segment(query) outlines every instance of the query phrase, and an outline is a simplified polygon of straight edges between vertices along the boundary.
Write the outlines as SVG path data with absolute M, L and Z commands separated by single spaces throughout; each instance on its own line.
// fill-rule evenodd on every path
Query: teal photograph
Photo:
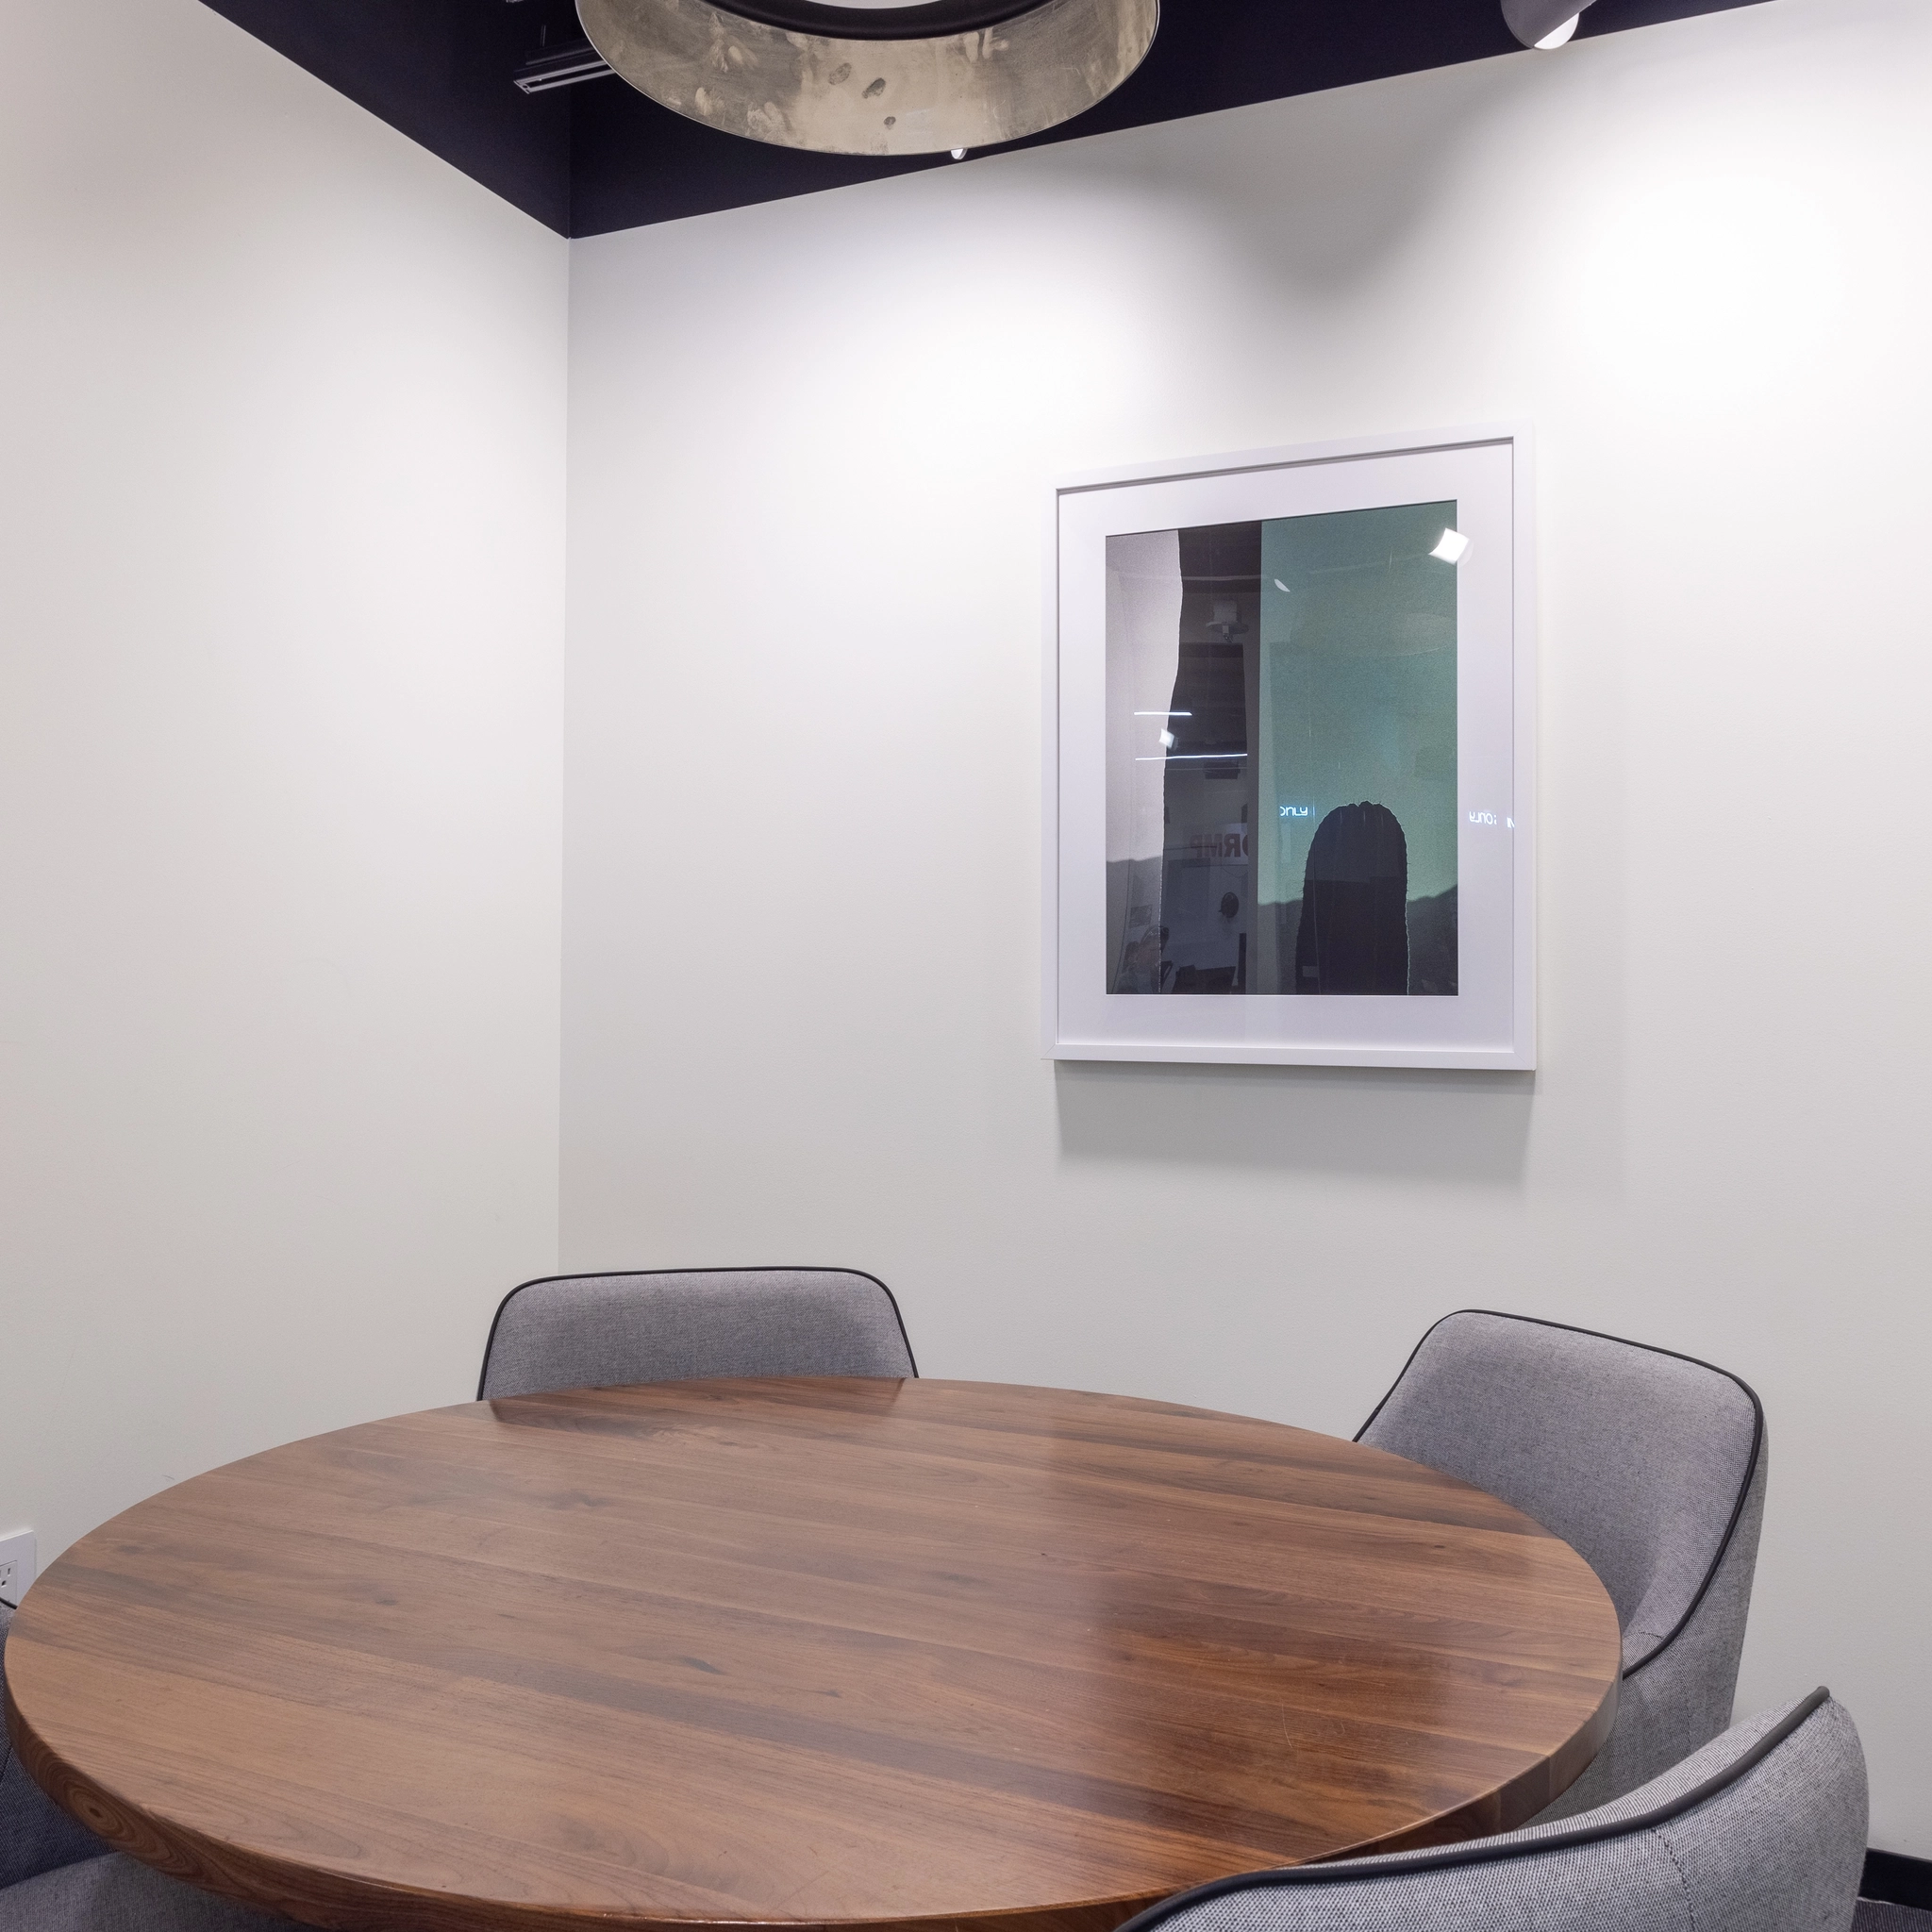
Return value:
M 1111 857 L 1108 869 L 1108 991 L 1114 994 L 1455 996 L 1457 991 L 1457 565 L 1468 549 L 1453 500 L 1110 536 L 1108 541 L 1107 669 L 1108 714 L 1132 724 L 1110 738 L 1107 787 Z

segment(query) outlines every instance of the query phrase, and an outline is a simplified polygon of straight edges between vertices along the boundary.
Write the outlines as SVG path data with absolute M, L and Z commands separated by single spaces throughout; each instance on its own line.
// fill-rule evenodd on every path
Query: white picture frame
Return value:
M 1536 1067 L 1534 537 L 1532 456 L 1527 429 L 1511 425 L 1409 437 L 1377 438 L 1137 466 L 1067 477 L 1053 485 L 1048 510 L 1043 710 L 1042 1053 L 1051 1059 L 1527 1070 Z M 1456 991 L 1446 997 L 1246 990 L 1246 935 L 1237 997 L 1175 991 L 1171 961 L 1159 961 L 1160 982 L 1122 992 L 1120 916 L 1108 904 L 1109 861 L 1119 841 L 1122 724 L 1108 713 L 1108 594 L 1114 596 L 1115 711 L 1120 711 L 1123 572 L 1120 541 L 1198 540 L 1206 529 L 1257 524 L 1270 531 L 1355 509 L 1412 509 L 1456 504 L 1454 533 L 1470 541 L 1454 569 L 1454 764 L 1455 836 L 1436 835 L 1454 861 Z M 1136 734 L 1186 716 L 1135 709 Z M 1257 886 L 1250 917 L 1257 924 L 1276 905 Z M 1161 924 L 1143 948 L 1168 950 L 1169 926 Z M 1273 938 L 1275 983 L 1289 973 Z M 1109 757 L 1115 772 L 1114 818 L 1109 822 Z M 1253 844 L 1265 844 L 1257 801 Z M 1308 813 L 1268 799 L 1268 811 Z

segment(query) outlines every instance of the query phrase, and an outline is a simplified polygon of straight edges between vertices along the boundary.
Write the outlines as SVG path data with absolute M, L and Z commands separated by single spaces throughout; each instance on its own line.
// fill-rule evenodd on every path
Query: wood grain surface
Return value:
M 1123 1398 L 945 1381 L 768 1380 L 575 1391 L 428 1411 L 290 1444 L 179 1485 L 125 1513 L 69 1550 L 25 1599 L 7 1649 L 15 1741 L 35 1777 L 103 1837 L 161 1869 L 319 1926 L 408 1932 L 769 1925 L 1102 1932 L 1177 1887 L 1241 1870 L 1512 1827 L 1571 1783 L 1608 1734 L 1620 1664 L 1619 1624 L 1602 1586 L 1572 1549 L 1492 1497 L 1379 1451 L 1275 1424 Z

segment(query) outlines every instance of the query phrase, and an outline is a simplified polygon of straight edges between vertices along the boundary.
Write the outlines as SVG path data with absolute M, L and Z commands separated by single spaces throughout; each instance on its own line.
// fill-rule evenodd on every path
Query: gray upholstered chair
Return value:
M 6 1729 L 5 1645 L 12 1612 L 0 1605 L 0 1932 L 287 1932 L 291 1922 L 238 1907 L 173 1879 L 111 1851 L 42 1792 L 13 1751 Z
M 1850 1932 L 1865 1843 L 1868 1790 L 1858 1736 L 1847 1713 L 1822 1690 L 1793 1706 L 1744 1723 L 1631 1794 L 1574 1819 L 1450 1847 L 1309 1865 L 1221 1880 L 1180 1893 L 1130 1921 L 1123 1932 Z
M 232 1903 L 166 1875 L 124 1855 L 112 1853 L 70 1863 L 0 1890 L 0 1932 L 291 1932 L 294 1922 Z
M 1507 1500 L 1575 1547 L 1603 1581 L 1621 1620 L 1624 1671 L 1615 1729 L 1597 1759 L 1543 1818 L 1567 1816 L 1627 1793 L 1707 1742 L 1729 1724 L 1759 1538 L 1768 1461 L 1761 1405 L 1747 1385 L 1726 1372 L 1669 1352 L 1557 1324 L 1483 1311 L 1458 1311 L 1432 1327 L 1357 1439 L 1461 1478 Z
M 559 1389 L 730 1376 L 820 1376 L 913 1377 L 917 1371 L 894 1298 L 881 1281 L 855 1271 L 770 1268 L 724 1271 L 665 1271 L 552 1277 L 527 1282 L 511 1292 L 499 1307 L 486 1348 L 477 1399 L 502 1398 Z

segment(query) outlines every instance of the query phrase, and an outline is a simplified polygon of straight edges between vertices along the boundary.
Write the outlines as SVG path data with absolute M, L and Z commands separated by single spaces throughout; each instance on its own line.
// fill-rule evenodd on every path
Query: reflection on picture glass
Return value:
M 1119 994 L 1324 994 L 1453 996 L 1457 992 L 1457 565 L 1466 546 L 1457 534 L 1457 504 L 1446 502 L 1109 537 L 1107 583 L 1108 991 Z

